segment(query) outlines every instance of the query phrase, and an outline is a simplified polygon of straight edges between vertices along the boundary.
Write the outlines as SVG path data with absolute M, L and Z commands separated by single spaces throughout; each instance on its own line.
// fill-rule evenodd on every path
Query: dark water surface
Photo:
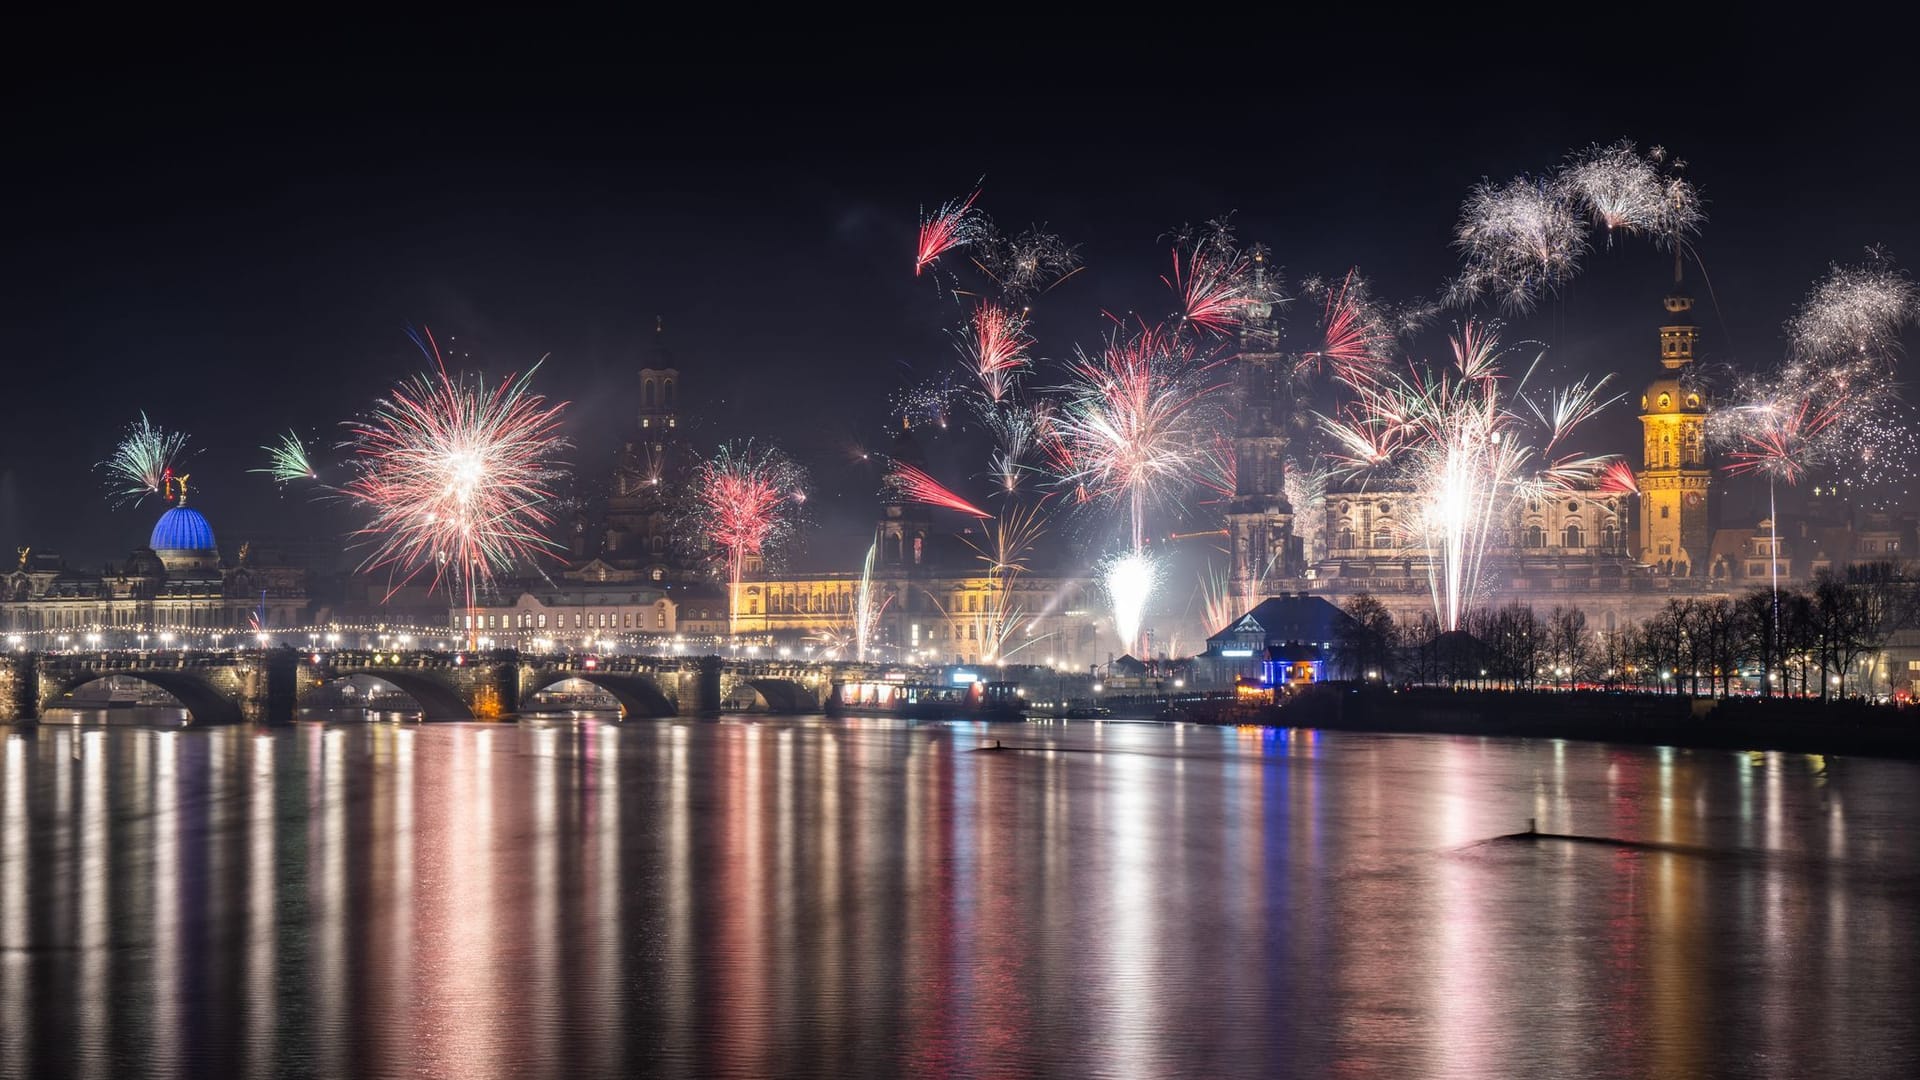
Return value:
M 1920 1051 L 1920 767 L 1913 763 L 1496 740 L 1107 724 L 977 726 L 796 720 L 488 725 L 304 724 L 277 732 L 49 726 L 7 733 L 0 759 L 0 1074 L 17 1075 L 610 1076 L 1913 1076 Z M 1543 831 L 1628 842 L 1505 841 L 1532 817 Z

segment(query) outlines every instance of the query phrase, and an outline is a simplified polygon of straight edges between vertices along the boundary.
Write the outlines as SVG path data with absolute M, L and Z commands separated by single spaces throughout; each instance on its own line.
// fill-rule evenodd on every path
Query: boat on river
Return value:
M 823 709 L 829 717 L 878 716 L 917 719 L 971 718 L 978 719 L 1021 719 L 1027 714 L 1027 703 L 1017 683 L 993 681 L 946 685 L 889 680 L 835 680 Z

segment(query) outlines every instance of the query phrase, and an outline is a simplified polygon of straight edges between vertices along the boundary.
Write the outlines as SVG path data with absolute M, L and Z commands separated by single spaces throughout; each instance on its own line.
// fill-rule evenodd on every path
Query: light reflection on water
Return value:
M 724 723 L 533 721 L 517 725 L 316 724 L 270 731 L 45 725 L 8 732 L 0 758 L 0 1075 L 1080 1075 L 1699 1076 L 1901 1075 L 1920 1052 L 1920 854 L 1907 831 L 1920 807 L 1920 767 L 1906 763 L 1533 742 L 1138 725 L 930 725 L 806 719 Z M 1531 820 L 1543 831 L 1629 843 L 1487 842 Z

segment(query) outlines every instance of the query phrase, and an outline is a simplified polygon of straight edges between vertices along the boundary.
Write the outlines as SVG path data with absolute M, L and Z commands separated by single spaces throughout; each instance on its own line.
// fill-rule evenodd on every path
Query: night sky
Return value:
M 498 375 L 551 353 L 536 386 L 573 404 L 574 463 L 600 471 L 638 401 L 634 372 L 663 316 L 704 445 L 748 434 L 775 439 L 814 471 L 810 562 L 828 561 L 870 523 L 877 475 L 847 448 L 883 441 L 892 393 L 951 366 L 959 309 L 910 267 L 917 212 L 985 181 L 980 204 L 1005 228 L 1042 222 L 1079 246 L 1089 268 L 1037 305 L 1038 353 L 1057 359 L 1098 336 L 1101 310 L 1166 314 L 1167 230 L 1233 211 L 1241 239 L 1269 244 L 1291 279 L 1361 266 L 1387 300 L 1432 295 L 1458 264 L 1448 242 L 1460 200 L 1477 180 L 1551 169 L 1572 149 L 1625 137 L 1670 148 L 1705 195 L 1709 219 L 1698 245 L 1714 291 L 1694 284 L 1708 357 L 1760 368 L 1780 354 L 1781 322 L 1828 263 L 1882 243 L 1908 268 L 1920 263 L 1910 97 L 1882 57 L 1714 37 L 1687 58 L 1620 39 L 1544 50 L 1519 41 L 1352 43 L 1352 28 L 1316 46 L 1304 32 L 1276 36 L 1270 56 L 1201 51 L 1160 58 L 1024 37 L 999 55 L 879 50 L 885 61 L 709 46 L 468 52 L 454 46 L 349 55 L 298 42 L 285 51 L 106 52 L 25 63 L 12 71 L 4 295 L 5 414 L 0 426 L 0 551 L 30 544 L 91 566 L 141 545 L 159 506 L 109 510 L 93 467 L 138 412 L 193 435 L 195 496 L 229 551 L 251 536 L 350 526 L 355 517 L 249 474 L 263 443 L 290 427 L 325 438 L 419 362 L 403 327 L 429 325 L 469 365 Z M 1571 289 L 1507 332 L 1545 342 L 1557 371 L 1622 370 L 1630 389 L 1652 374 L 1670 260 L 1644 241 L 1595 249 Z M 958 443 L 933 450 L 937 473 L 977 493 L 984 456 Z M 1632 450 L 1633 410 L 1619 406 L 1589 433 L 1595 449 Z M 1441 350 L 1444 319 L 1421 351 Z

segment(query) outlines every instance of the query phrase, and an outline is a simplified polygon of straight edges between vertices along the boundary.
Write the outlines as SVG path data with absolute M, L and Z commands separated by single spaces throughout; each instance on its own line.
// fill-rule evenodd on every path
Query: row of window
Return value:
M 644 630 L 649 629 L 646 609 L 638 611 L 612 612 L 571 612 L 571 629 L 615 629 Z M 467 629 L 548 629 L 549 625 L 547 613 L 516 612 L 511 614 L 465 615 L 455 624 Z M 667 629 L 667 613 L 664 607 L 653 608 L 652 629 Z M 568 612 L 555 615 L 552 629 L 568 629 Z

